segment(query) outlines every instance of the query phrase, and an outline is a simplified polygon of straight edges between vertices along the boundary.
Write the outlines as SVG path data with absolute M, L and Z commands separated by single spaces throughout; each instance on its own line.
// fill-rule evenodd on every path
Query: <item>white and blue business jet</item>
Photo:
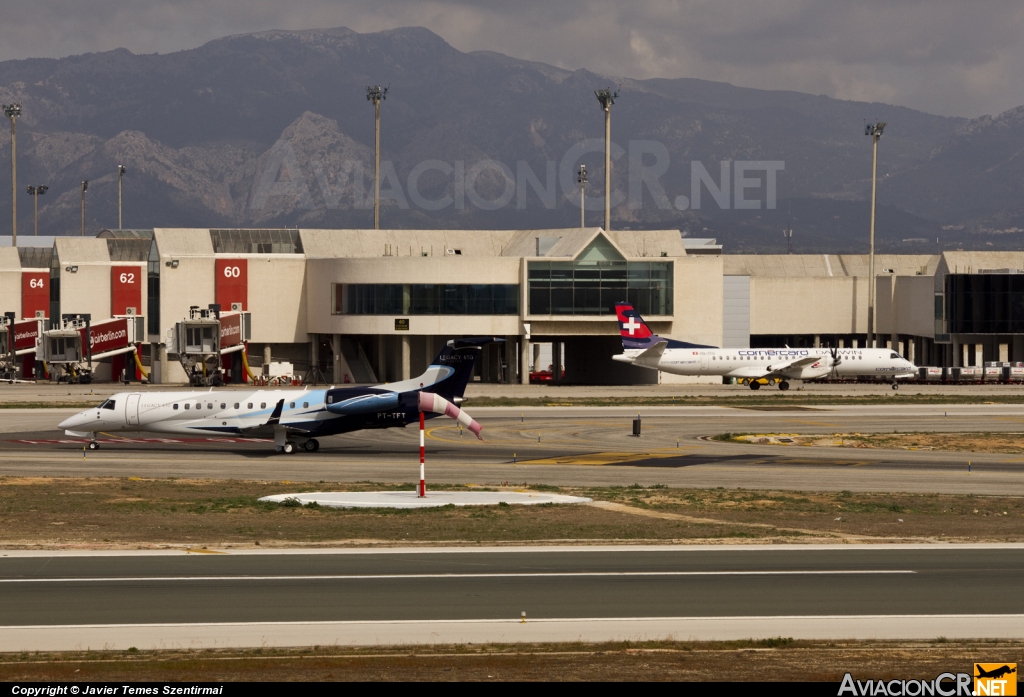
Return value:
M 365 429 L 401 427 L 418 422 L 420 411 L 429 419 L 443 414 L 454 419 L 480 439 L 481 426 L 458 407 L 483 344 L 503 339 L 473 338 L 451 340 L 423 374 L 414 379 L 370 387 L 335 388 L 204 392 L 122 392 L 61 422 L 58 427 L 75 437 L 91 437 L 88 448 L 98 449 L 97 434 L 101 432 L 134 431 L 182 435 L 215 435 L 267 439 L 272 438 L 277 452 L 318 451 L 320 437 Z

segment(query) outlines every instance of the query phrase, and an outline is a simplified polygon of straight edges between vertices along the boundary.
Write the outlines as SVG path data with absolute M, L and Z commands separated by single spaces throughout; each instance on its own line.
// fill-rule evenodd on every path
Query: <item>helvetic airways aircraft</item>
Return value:
M 371 387 L 312 389 L 200 392 L 124 392 L 113 395 L 96 407 L 80 412 L 57 425 L 75 438 L 93 436 L 88 448 L 98 449 L 96 433 L 112 431 L 142 431 L 169 434 L 200 434 L 273 439 L 276 451 L 291 454 L 301 448 L 310 453 L 320 449 L 317 438 L 364 429 L 399 427 L 418 422 L 420 411 L 429 419 L 442 414 L 454 419 L 480 439 L 481 426 L 458 407 L 483 344 L 504 339 L 474 338 L 450 340 L 425 373 L 414 379 Z
M 813 379 L 826 377 L 883 376 L 892 377 L 892 389 L 898 389 L 897 378 L 911 377 L 918 371 L 915 365 L 890 349 L 844 348 L 781 348 L 777 349 L 721 348 L 666 339 L 655 335 L 629 303 L 617 303 L 616 310 L 624 353 L 613 356 L 613 360 L 681 375 L 734 377 L 756 391 L 760 386 L 759 379 L 777 382 L 780 390 L 789 389 L 789 379 Z

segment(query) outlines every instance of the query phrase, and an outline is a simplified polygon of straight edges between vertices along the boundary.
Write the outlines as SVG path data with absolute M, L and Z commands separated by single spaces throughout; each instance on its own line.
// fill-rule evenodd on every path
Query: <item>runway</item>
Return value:
M 476 408 L 471 412 L 484 427 L 482 444 L 442 418 L 428 422 L 428 479 L 452 483 L 538 482 L 559 485 L 665 484 L 672 486 L 957 493 L 1024 495 L 1024 456 L 837 448 L 745 445 L 702 440 L 718 433 L 861 433 L 901 431 L 1024 431 L 1024 404 L 835 406 L 792 408 L 654 407 L 639 410 L 644 425 L 641 438 L 631 437 L 631 424 L 638 410 L 617 407 Z M 4 410 L 0 425 L 0 476 L 140 476 L 345 481 L 370 480 L 408 483 L 418 477 L 418 445 L 416 428 L 366 431 L 323 439 L 320 453 L 276 456 L 268 442 L 202 437 L 163 437 L 158 434 L 113 433 L 103 437 L 100 451 L 84 453 L 82 439 L 68 438 L 53 428 L 70 410 Z
M 16 552 L 0 558 L 0 584 L 6 601 L 0 609 L 0 651 L 198 645 L 267 645 L 421 643 L 558 640 L 568 630 L 586 642 L 610 637 L 708 639 L 782 635 L 802 638 L 1024 637 L 1024 600 L 1018 591 L 1024 579 L 1024 546 L 777 546 L 742 547 L 437 549 L 187 555 L 180 553 L 50 555 Z

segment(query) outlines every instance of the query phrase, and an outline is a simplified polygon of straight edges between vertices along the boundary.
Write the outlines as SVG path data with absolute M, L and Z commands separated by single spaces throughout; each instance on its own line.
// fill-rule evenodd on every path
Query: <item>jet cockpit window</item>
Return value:
M 97 408 L 104 409 L 114 410 L 115 406 L 116 400 L 107 399 Z
M 901 359 L 901 356 L 896 352 L 891 352 L 890 358 L 893 359 Z

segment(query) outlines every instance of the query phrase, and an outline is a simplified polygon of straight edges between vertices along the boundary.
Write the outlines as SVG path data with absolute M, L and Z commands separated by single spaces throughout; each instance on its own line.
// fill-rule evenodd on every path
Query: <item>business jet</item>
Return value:
M 655 335 L 634 308 L 629 303 L 616 303 L 616 309 L 624 353 L 611 357 L 617 361 L 679 375 L 733 377 L 754 390 L 759 389 L 761 378 L 778 385 L 780 390 L 787 390 L 791 379 L 809 380 L 830 377 L 883 376 L 892 379 L 892 389 L 899 389 L 897 379 L 911 377 L 918 371 L 915 365 L 890 349 L 847 348 L 721 348 L 667 339 Z
M 429 419 L 445 414 L 482 440 L 481 426 L 459 407 L 482 345 L 503 339 L 474 338 L 451 340 L 423 374 L 413 379 L 370 387 L 236 391 L 121 392 L 57 425 L 71 436 L 82 438 L 92 436 L 87 448 L 98 449 L 97 434 L 101 432 L 136 431 L 179 435 L 198 434 L 267 439 L 273 438 L 276 452 L 290 454 L 302 450 L 315 453 L 319 448 L 318 438 L 365 429 L 401 427 L 418 422 L 421 411 Z

